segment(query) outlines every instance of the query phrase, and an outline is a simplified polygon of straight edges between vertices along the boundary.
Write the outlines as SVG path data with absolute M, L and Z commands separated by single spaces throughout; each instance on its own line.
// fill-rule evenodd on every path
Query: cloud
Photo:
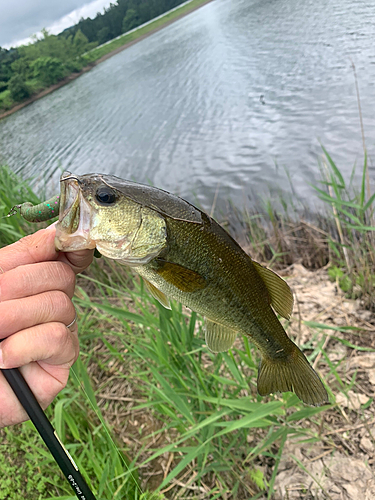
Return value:
M 15 46 L 21 43 L 28 43 L 32 34 L 39 33 L 42 28 L 47 28 L 51 33 L 56 34 L 78 22 L 81 17 L 95 17 L 97 13 L 110 4 L 110 0 L 95 0 L 91 2 L 84 0 L 18 0 L 14 1 L 10 0 L 0 0 L 0 46 L 5 47 Z

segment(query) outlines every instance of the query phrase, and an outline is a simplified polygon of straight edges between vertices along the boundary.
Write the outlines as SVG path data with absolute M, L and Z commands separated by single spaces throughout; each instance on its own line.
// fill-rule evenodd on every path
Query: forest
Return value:
M 93 18 L 82 19 L 75 25 L 54 36 L 44 29 L 40 38 L 34 35 L 32 43 L 15 48 L 6 49 L 0 47 L 0 112 L 11 108 L 15 103 L 23 101 L 44 89 L 62 80 L 72 73 L 81 71 L 87 64 L 84 54 L 96 47 L 152 19 L 181 4 L 185 0 L 118 0 Z

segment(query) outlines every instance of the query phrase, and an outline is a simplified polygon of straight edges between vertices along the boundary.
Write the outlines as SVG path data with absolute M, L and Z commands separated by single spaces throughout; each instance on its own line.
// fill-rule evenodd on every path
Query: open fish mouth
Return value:
M 72 251 L 95 248 L 96 244 L 90 237 L 91 217 L 91 208 L 82 194 L 81 187 L 81 181 L 79 177 L 68 172 L 64 172 L 61 176 L 60 181 L 60 201 L 59 220 L 56 229 L 55 245 L 58 250 L 68 251 Z

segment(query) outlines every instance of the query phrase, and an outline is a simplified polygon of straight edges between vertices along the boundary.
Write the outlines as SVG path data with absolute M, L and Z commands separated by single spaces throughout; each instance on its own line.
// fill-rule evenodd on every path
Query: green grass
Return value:
M 184 498 L 272 498 L 278 471 L 284 448 L 290 439 L 297 440 L 304 446 L 323 443 L 322 433 L 341 412 L 334 405 L 318 408 L 305 407 L 292 393 L 262 399 L 256 393 L 256 378 L 259 355 L 246 338 L 240 339 L 228 353 L 214 355 L 205 348 L 201 318 L 174 302 L 169 312 L 146 293 L 141 280 L 113 262 L 100 259 L 78 281 L 75 302 L 79 318 L 81 355 L 74 367 L 68 384 L 48 410 L 48 415 L 65 445 L 99 499 L 133 499 Z M 0 485 L 0 496 L 12 500 L 28 497 L 28 487 L 34 487 L 33 499 L 73 498 L 68 485 L 29 422 L 0 432 L 2 481 Z M 351 351 L 374 350 L 370 347 L 356 345 L 357 328 L 327 325 L 317 322 L 304 322 L 312 334 L 302 347 L 312 362 L 318 360 L 324 366 L 332 403 L 336 392 L 346 395 L 356 384 L 356 374 L 347 378 L 343 369 L 348 353 L 332 362 L 325 348 L 328 337 Z M 340 199 L 329 194 L 328 207 L 336 206 L 342 225 L 358 246 L 356 252 L 370 252 L 367 241 L 372 213 L 371 204 L 363 193 L 349 195 L 342 180 L 336 189 L 332 177 L 324 183 L 339 193 Z M 37 203 L 38 199 L 25 184 L 3 166 L 0 171 L 0 217 L 8 212 L 13 205 L 28 200 Z M 8 244 L 36 227 L 26 226 L 18 215 L 0 220 L 0 244 Z M 282 246 L 268 244 L 266 231 L 254 218 L 252 232 L 254 248 L 266 248 L 273 263 L 285 257 Z M 341 242 L 334 232 L 329 238 L 330 258 L 337 260 L 336 268 L 349 275 Z M 19 475 L 13 491 L 7 479 Z M 351 269 L 352 280 L 359 268 L 358 261 Z M 280 245 L 282 230 L 273 219 L 277 231 Z M 324 443 L 335 447 L 333 439 L 324 437 Z M 36 486 L 36 476 L 45 478 Z
M 37 499 L 44 498 L 55 494 L 65 486 L 62 478 L 56 476 L 53 464 L 48 453 L 40 444 L 40 438 L 30 421 L 14 428 L 4 429 L 1 434 L 0 447 L 0 465 L 2 473 L 2 477 L 0 485 L 0 500 L 21 500 L 30 498 Z M 43 474 L 36 474 L 37 470 L 43 471 Z
M 83 57 L 88 63 L 93 62 L 116 49 L 145 35 L 159 28 L 181 15 L 188 13 L 195 8 L 205 3 L 208 0 L 192 0 L 189 4 L 182 6 L 174 11 L 151 23 L 144 27 L 140 28 L 129 34 L 126 33 L 117 39 L 104 45 L 94 49 Z

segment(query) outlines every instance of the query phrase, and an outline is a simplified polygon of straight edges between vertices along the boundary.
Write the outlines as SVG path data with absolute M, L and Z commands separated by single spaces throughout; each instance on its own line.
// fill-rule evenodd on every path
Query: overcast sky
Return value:
M 39 33 L 42 28 L 47 28 L 51 33 L 56 34 L 78 22 L 81 17 L 95 17 L 97 12 L 102 12 L 104 7 L 109 6 L 111 0 L 4 0 L 0 0 L 0 46 L 7 48 L 28 42 L 28 38 L 35 33 Z

